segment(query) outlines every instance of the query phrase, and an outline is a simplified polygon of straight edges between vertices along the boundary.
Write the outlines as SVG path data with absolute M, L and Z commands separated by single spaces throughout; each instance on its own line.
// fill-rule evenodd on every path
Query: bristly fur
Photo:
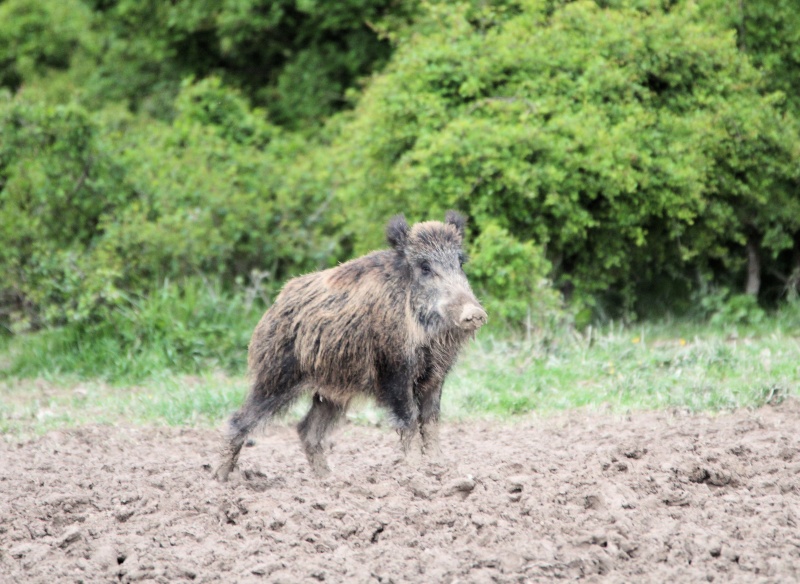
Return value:
M 409 225 L 403 214 L 399 214 L 391 218 L 386 227 L 386 234 L 388 243 L 395 249 L 402 249 L 406 244 L 409 231 Z
M 424 443 L 437 450 L 435 427 L 442 384 L 461 347 L 473 334 L 452 324 L 466 302 L 479 306 L 461 269 L 465 217 L 451 210 L 444 223 L 431 221 L 410 226 L 402 215 L 394 216 L 387 225 L 386 234 L 392 250 L 378 251 L 321 272 L 312 273 L 289 281 L 256 327 L 250 343 L 248 363 L 253 385 L 243 408 L 231 418 L 231 434 L 218 475 L 223 480 L 232 469 L 246 434 L 262 419 L 268 418 L 307 391 L 315 392 L 312 409 L 300 426 L 301 437 L 312 468 L 321 475 L 327 467 L 319 444 L 355 395 L 370 395 L 389 411 L 398 428 L 412 432 L 420 426 Z M 437 281 L 421 274 L 421 262 L 440 272 Z
M 453 210 L 451 210 L 446 212 L 445 221 L 446 224 L 454 225 L 458 231 L 462 239 L 463 239 L 465 235 L 466 217 L 460 213 Z

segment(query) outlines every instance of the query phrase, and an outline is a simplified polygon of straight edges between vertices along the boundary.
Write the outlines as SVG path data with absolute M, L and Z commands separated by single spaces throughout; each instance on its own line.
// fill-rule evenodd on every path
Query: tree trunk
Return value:
M 791 275 L 790 273 L 786 286 L 787 297 L 794 302 L 800 295 L 800 233 L 796 233 L 794 239 L 793 262 Z
M 800 272 L 800 233 L 796 233 L 794 239 L 794 256 L 793 269 Z
M 747 280 L 745 293 L 749 295 L 758 296 L 761 282 L 761 271 L 760 252 L 757 240 L 755 236 L 749 236 L 746 247 L 748 258 Z

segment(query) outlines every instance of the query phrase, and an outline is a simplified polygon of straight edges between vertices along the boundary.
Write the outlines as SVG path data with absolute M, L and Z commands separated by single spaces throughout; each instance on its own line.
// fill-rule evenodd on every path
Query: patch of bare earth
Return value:
M 534 582 L 555 579 L 582 579 L 592 582 L 787 582 L 800 580 L 800 404 L 792 399 L 781 406 L 714 416 L 643 412 L 627 416 L 574 413 L 546 420 L 528 418 L 509 425 L 484 422 L 443 425 L 445 465 L 401 463 L 393 432 L 345 424 L 334 436 L 333 475 L 322 481 L 311 476 L 293 429 L 282 426 L 270 428 L 242 453 L 241 467 L 225 485 L 210 479 L 219 439 L 214 431 L 97 427 L 55 432 L 25 444 L 0 444 L 0 580 L 10 582 L 224 581 L 229 582 Z

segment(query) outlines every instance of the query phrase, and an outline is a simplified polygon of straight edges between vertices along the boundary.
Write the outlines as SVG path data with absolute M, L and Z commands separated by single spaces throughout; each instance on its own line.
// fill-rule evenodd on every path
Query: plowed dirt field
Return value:
M 211 479 L 220 435 L 212 430 L 126 427 L 89 427 L 51 433 L 26 443 L 0 442 L 0 581 L 7 582 L 444 582 L 542 582 L 557 579 L 580 579 L 590 582 L 800 582 L 800 403 L 791 399 L 779 406 L 715 415 L 657 412 L 616 415 L 576 412 L 545 419 L 530 417 L 506 423 L 484 422 L 444 423 L 442 433 L 443 463 L 399 459 L 396 435 L 388 429 L 345 424 L 333 435 L 331 476 L 323 480 L 312 477 L 293 428 L 278 424 L 255 436 L 255 445 L 243 451 L 239 469 L 225 485 Z

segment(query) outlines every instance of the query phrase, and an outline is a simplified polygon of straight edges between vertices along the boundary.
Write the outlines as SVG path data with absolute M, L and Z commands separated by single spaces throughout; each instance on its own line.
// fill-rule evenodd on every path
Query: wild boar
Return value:
M 246 436 L 259 424 L 286 410 L 302 393 L 313 393 L 311 409 L 297 427 L 303 448 L 314 473 L 322 477 L 329 472 L 322 443 L 355 396 L 366 394 L 386 409 L 400 435 L 403 452 L 407 452 L 416 433 L 420 433 L 423 454 L 439 453 L 438 425 L 442 385 L 462 346 L 486 321 L 488 316 L 474 295 L 463 270 L 466 219 L 458 212 L 448 211 L 444 222 L 427 221 L 410 226 L 401 214 L 390 220 L 385 231 L 391 249 L 374 252 L 333 268 L 291 279 L 255 328 L 249 347 L 248 364 L 252 385 L 244 404 L 230 419 L 221 462 L 214 475 L 223 482 L 235 466 Z

